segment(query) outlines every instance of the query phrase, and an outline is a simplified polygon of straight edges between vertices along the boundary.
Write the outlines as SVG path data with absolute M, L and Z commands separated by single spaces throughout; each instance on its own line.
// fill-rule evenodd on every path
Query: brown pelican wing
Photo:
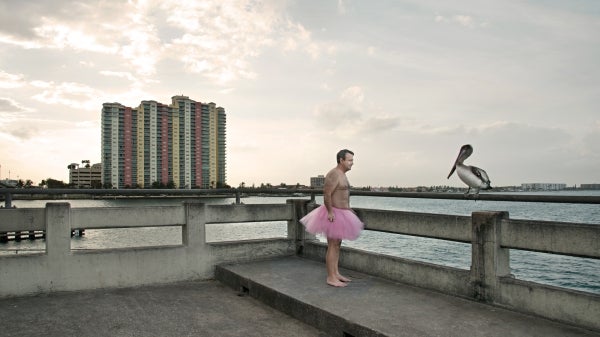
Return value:
M 483 182 L 487 184 L 491 183 L 487 174 L 484 170 L 477 167 L 472 166 L 470 167 L 472 172 L 475 176 L 476 176 Z

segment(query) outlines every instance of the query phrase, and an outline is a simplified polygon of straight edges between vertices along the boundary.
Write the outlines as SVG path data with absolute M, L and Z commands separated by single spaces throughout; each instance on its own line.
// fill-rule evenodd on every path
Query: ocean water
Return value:
M 469 215 L 473 212 L 483 210 L 508 211 L 511 219 L 534 219 L 552 221 L 600 224 L 600 205 L 566 204 L 457 200 L 447 200 L 358 196 L 351 196 L 351 207 L 459 215 Z M 573 257 L 516 250 L 510 250 L 511 273 L 520 279 L 582 291 L 600 294 L 600 260 Z M 469 270 L 470 266 L 471 247 L 467 244 L 435 239 L 413 237 L 405 235 L 364 231 L 356 241 L 345 241 L 342 245 L 389 255 Z M 83 237 L 74 237 L 71 242 L 71 249 L 84 250 L 181 244 L 181 228 L 164 228 L 143 228 L 87 230 Z M 207 242 L 278 237 L 285 237 L 287 229 L 286 222 L 211 224 L 207 225 Z M 178 205 L 187 199 L 170 198 L 158 199 L 140 199 L 66 200 L 73 207 L 120 207 L 150 205 Z M 0 243 L 0 255 L 26 254 L 43 251 L 46 247 L 43 240 Z M 241 200 L 245 204 L 268 203 L 283 203 L 290 197 L 248 197 Z M 44 207 L 47 201 L 33 200 L 13 200 L 13 205 L 20 208 Z M 600 195 L 600 191 L 561 191 L 557 192 L 545 192 L 542 194 Z M 233 198 L 204 199 L 209 204 L 232 204 Z M 316 203 L 322 203 L 322 197 L 317 196 Z

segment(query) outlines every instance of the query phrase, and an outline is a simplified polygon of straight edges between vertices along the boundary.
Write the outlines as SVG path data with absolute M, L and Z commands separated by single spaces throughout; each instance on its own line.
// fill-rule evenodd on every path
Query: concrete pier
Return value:
M 73 208 L 67 203 L 48 203 L 45 208 L 0 210 L 0 232 L 46 231 L 45 250 L 28 255 L 0 256 L 0 321 L 4 322 L 0 335 L 17 336 L 178 336 L 182 335 L 235 336 L 293 336 L 288 330 L 267 330 L 278 326 L 257 324 L 251 309 L 227 301 L 231 297 L 254 298 L 275 309 L 275 316 L 265 316 L 264 321 L 301 322 L 291 323 L 298 335 L 375 336 L 600 336 L 600 295 L 557 287 L 519 279 L 509 274 L 511 248 L 596 259 L 600 259 L 600 227 L 596 225 L 512 219 L 503 211 L 474 212 L 471 216 L 462 216 L 367 209 L 354 209 L 367 225 L 366 230 L 428 237 L 471 244 L 471 268 L 466 270 L 344 247 L 340 256 L 340 266 L 354 281 L 344 289 L 326 286 L 324 260 L 326 245 L 305 232 L 298 220 L 315 205 L 306 200 L 289 200 L 284 204 L 215 205 L 192 202 L 177 206 Z M 175 227 L 181 234 L 181 244 L 117 249 L 94 249 L 82 251 L 71 249 L 72 230 L 84 227 L 88 229 L 105 229 L 147 227 Z M 216 242 L 206 242 L 206 224 L 222 224 L 224 230 L 231 223 L 286 221 L 288 237 Z M 241 330 L 227 330 L 237 324 Z
M 57 293 L 0 299 L 0 319 L 3 323 L 2 336 L 175 336 L 379 336 L 440 336 L 451 337 L 476 336 L 495 337 L 518 336 L 562 337 L 578 336 L 599 337 L 600 333 L 513 311 L 420 288 L 393 282 L 355 271 L 342 269 L 342 273 L 352 278 L 352 282 L 345 288 L 335 288 L 325 284 L 325 267 L 322 262 L 296 257 L 285 257 L 252 262 L 218 265 L 215 273 L 217 280 L 179 282 L 160 285 Z

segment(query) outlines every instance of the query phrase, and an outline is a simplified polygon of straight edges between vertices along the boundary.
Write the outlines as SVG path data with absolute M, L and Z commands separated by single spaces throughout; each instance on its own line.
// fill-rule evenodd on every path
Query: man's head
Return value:
M 354 153 L 349 150 L 346 149 L 339 151 L 336 157 L 338 165 L 338 167 L 342 168 L 344 172 L 349 171 L 353 165 L 353 157 Z
M 355 154 L 351 151 L 346 149 L 342 149 L 344 150 L 341 150 L 337 153 L 336 158 L 337 163 L 339 164 L 341 161 L 346 159 L 346 154 L 349 154 L 353 156 Z

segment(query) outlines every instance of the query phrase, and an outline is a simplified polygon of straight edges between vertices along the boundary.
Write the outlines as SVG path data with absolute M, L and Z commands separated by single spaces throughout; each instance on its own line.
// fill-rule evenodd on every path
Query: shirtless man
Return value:
M 345 149 L 338 152 L 336 157 L 337 165 L 326 174 L 323 192 L 324 204 L 315 209 L 299 221 L 305 225 L 308 232 L 315 234 L 320 233 L 324 234 L 327 238 L 328 246 L 326 256 L 327 280 L 327 284 L 336 287 L 345 287 L 350 280 L 339 273 L 338 264 L 342 239 L 349 239 L 353 240 L 357 238 L 364 225 L 350 208 L 349 203 L 349 189 L 350 185 L 346 176 L 346 172 L 350 170 L 353 165 L 353 152 Z

